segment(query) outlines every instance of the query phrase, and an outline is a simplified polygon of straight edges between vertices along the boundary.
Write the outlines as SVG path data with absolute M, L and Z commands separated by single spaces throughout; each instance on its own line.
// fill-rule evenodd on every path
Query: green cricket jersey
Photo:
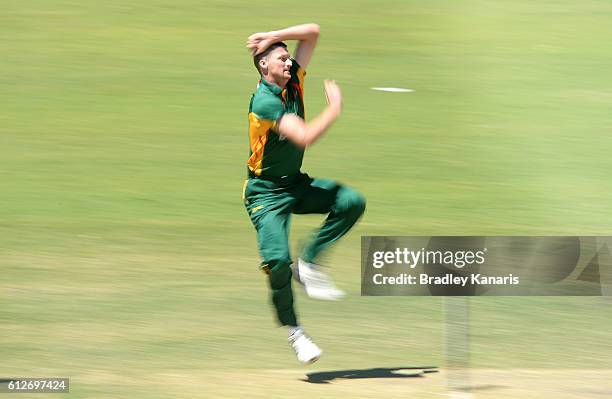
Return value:
M 296 114 L 304 119 L 303 85 L 305 72 L 296 61 L 292 58 L 291 77 L 284 89 L 261 78 L 256 90 L 251 99 L 249 109 L 249 130 L 250 156 L 247 162 L 249 171 L 249 176 L 274 177 L 290 176 L 300 173 L 304 150 L 300 148 L 277 132 L 275 128 L 277 123 L 285 113 Z

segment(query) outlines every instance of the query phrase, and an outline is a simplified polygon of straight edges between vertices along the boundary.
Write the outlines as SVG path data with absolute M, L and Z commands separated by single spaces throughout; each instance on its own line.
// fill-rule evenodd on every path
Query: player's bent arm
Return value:
M 304 27 L 305 33 L 304 38 L 299 40 L 298 44 L 296 48 L 294 57 L 298 63 L 303 69 L 307 69 L 308 66 L 314 52 L 320 32 L 320 27 L 316 24 L 306 24 Z
M 294 114 L 284 114 L 277 124 L 276 129 L 280 134 L 286 137 L 300 148 L 305 148 L 315 143 L 327 130 L 338 116 L 340 111 L 332 106 L 328 106 L 323 112 L 314 119 L 307 123 L 301 118 Z
M 328 104 L 324 111 L 311 121 L 307 123 L 301 118 L 293 114 L 284 114 L 277 123 L 276 130 L 300 147 L 305 148 L 318 140 L 332 124 L 336 118 L 340 115 L 342 107 L 342 95 L 339 87 L 334 81 L 326 80 L 324 82 L 325 92 Z
M 288 40 L 298 40 L 298 44 L 295 53 L 294 57 L 303 69 L 307 69 L 309 63 L 314 51 L 320 31 L 320 25 L 312 23 L 293 26 L 280 30 L 254 34 L 250 36 L 246 45 L 254 51 L 254 55 L 263 51 L 270 45 L 276 42 Z

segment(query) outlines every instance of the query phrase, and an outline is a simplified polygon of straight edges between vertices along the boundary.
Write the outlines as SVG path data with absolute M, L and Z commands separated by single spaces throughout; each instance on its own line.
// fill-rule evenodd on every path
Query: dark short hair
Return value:
M 275 49 L 279 47 L 283 47 L 283 48 L 287 49 L 287 45 L 285 43 L 281 42 L 276 42 L 271 45 L 265 50 L 259 54 L 255 56 L 254 57 L 254 64 L 260 75 L 262 74 L 259 65 L 259 61 L 266 56 Z

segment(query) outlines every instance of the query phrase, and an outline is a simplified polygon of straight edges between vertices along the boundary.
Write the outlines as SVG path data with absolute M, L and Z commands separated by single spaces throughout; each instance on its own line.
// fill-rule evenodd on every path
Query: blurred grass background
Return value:
M 0 21 L 0 152 L 0 376 L 70 376 L 72 397 L 210 397 L 216 373 L 235 370 L 256 375 L 262 369 L 299 369 L 285 341 L 285 332 L 274 327 L 265 278 L 259 271 L 255 235 L 240 200 L 248 153 L 246 112 L 258 76 L 243 45 L 248 34 L 309 21 L 320 23 L 322 34 L 306 82 L 307 116 L 315 116 L 324 105 L 322 80 L 334 77 L 346 96 L 343 116 L 324 139 L 307 152 L 304 168 L 309 174 L 346 182 L 366 195 L 369 204 L 364 219 L 329 256 L 333 277 L 352 294 L 345 302 L 329 304 L 310 301 L 300 291 L 297 300 L 303 324 L 327 353 L 312 370 L 408 366 L 444 366 L 442 339 L 443 316 L 440 298 L 359 298 L 359 235 L 610 235 L 612 148 L 609 121 L 612 94 L 610 38 L 612 5 L 609 1 L 436 1 L 273 2 L 166 0 L 123 2 L 4 0 Z M 473 357 L 474 367 L 573 368 L 611 368 L 610 303 L 603 298 L 473 298 Z M 318 216 L 293 218 L 295 240 L 322 222 Z M 407 87 L 414 93 L 371 92 L 373 86 Z M 270 388 L 252 386 L 252 396 L 271 394 Z M 345 391 L 326 391 L 327 397 L 346 396 Z M 188 393 L 175 386 L 184 383 L 194 386 Z

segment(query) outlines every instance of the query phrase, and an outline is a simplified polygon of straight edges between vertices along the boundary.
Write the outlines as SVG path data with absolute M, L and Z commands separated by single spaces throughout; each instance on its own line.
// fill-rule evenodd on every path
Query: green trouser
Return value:
M 243 198 L 249 215 L 257 231 L 259 250 L 263 260 L 262 267 L 268 275 L 272 294 L 272 301 L 276 310 L 278 319 L 281 325 L 298 326 L 293 303 L 293 295 L 291 285 L 291 259 L 288 239 L 291 214 L 328 214 L 324 223 L 304 248 L 302 259 L 308 262 L 315 262 L 318 255 L 347 232 L 365 211 L 365 199 L 355 191 L 328 179 L 312 179 L 306 173 L 293 176 L 275 179 L 251 178 L 245 182 Z

